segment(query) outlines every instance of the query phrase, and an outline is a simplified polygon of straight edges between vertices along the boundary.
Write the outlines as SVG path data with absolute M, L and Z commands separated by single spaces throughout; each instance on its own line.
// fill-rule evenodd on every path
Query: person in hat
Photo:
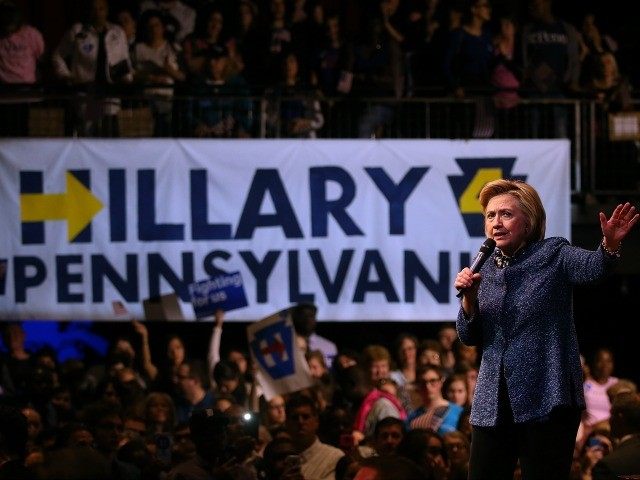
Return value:
M 249 92 L 246 82 L 240 74 L 231 74 L 229 68 L 229 53 L 227 47 L 220 45 L 214 45 L 209 50 L 207 57 L 207 76 L 205 81 L 196 86 L 196 91 L 199 95 L 195 102 L 191 111 L 193 128 L 193 133 L 198 137 L 229 138 L 245 138 L 250 136 L 253 126 L 253 107 L 251 99 L 247 98 Z

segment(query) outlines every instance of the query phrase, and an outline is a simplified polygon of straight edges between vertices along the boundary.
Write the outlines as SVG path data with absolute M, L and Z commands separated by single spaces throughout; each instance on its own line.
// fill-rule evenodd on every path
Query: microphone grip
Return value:
M 482 267 L 487 257 L 487 256 L 484 252 L 480 251 L 476 256 L 473 261 L 470 267 L 472 273 L 477 273 Z M 458 289 L 458 293 L 456 295 L 457 298 L 461 298 L 465 289 Z

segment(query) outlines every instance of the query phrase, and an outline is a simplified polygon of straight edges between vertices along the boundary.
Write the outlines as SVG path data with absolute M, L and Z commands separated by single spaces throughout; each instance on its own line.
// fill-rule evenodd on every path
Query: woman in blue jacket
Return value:
M 516 463 L 519 458 L 524 480 L 568 478 L 581 410 L 585 407 L 577 338 L 572 316 L 572 286 L 596 282 L 611 271 L 620 255 L 621 242 L 639 218 L 635 208 L 628 203 L 616 207 L 610 218 L 599 214 L 603 238 L 595 252 L 570 245 L 564 238 L 545 238 L 545 211 L 537 192 L 525 182 L 501 179 L 487 183 L 479 196 L 485 219 L 485 234 L 496 241 L 496 250 L 477 274 L 465 267 L 456 277 L 455 286 L 463 292 L 457 323 L 458 334 L 463 344 L 480 346 L 483 353 L 470 419 L 473 429 L 469 479 L 512 479 Z

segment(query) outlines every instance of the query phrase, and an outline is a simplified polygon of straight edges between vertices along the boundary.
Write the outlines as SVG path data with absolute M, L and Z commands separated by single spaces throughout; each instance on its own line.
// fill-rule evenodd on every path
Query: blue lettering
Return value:
M 471 262 L 471 254 L 468 252 L 461 252 L 459 256 L 459 270 L 457 271 L 460 271 L 466 267 L 470 266 Z
M 126 201 L 126 190 L 125 177 L 126 173 L 124 169 L 113 169 L 109 171 L 109 210 L 110 234 L 112 242 L 123 242 L 127 240 L 126 222 L 127 218 Z
M 328 237 L 328 218 L 331 214 L 345 234 L 349 236 L 363 235 L 362 231 L 345 210 L 355 197 L 356 191 L 356 186 L 354 181 L 347 171 L 339 167 L 315 167 L 310 169 L 311 223 L 313 237 Z M 326 185 L 328 181 L 337 182 L 342 188 L 342 195 L 333 201 L 326 198 L 327 192 Z
M 426 174 L 429 169 L 428 167 L 415 167 L 411 168 L 397 186 L 382 168 L 377 167 L 375 168 L 365 168 L 365 170 L 388 201 L 389 205 L 389 235 L 405 235 L 405 210 L 404 206 L 406 201 L 422 178 Z
M 261 263 L 251 251 L 240 251 L 239 254 L 253 275 L 256 281 L 256 301 L 259 303 L 266 303 L 268 300 L 268 279 L 273 270 L 274 266 L 280 255 L 281 251 L 268 251 Z
M 103 255 L 91 255 L 92 281 L 92 298 L 93 303 L 100 303 L 104 301 L 104 277 L 108 278 L 111 283 L 125 300 L 130 303 L 139 301 L 137 258 L 137 254 L 126 254 L 126 276 L 122 277 L 119 273 Z
M 209 277 L 213 277 L 228 273 L 226 271 L 218 267 L 213 263 L 218 257 L 224 260 L 228 260 L 231 256 L 229 252 L 221 250 L 215 250 L 208 253 L 205 257 L 203 261 L 204 270 Z
M 21 222 L 22 245 L 37 244 L 43 244 L 45 241 L 45 237 L 44 222 Z M 43 193 L 43 175 L 41 171 L 20 171 L 20 194 L 35 193 Z
M 437 283 L 424 266 L 415 252 L 410 250 L 404 251 L 404 273 L 405 295 L 405 301 L 409 303 L 415 302 L 416 294 L 416 289 L 415 280 L 419 279 L 435 299 L 440 303 L 446 303 L 449 301 L 450 279 L 450 257 L 449 252 L 439 252 L 439 277 Z
M 288 252 L 289 283 L 289 298 L 291 303 L 313 303 L 315 300 L 315 295 L 312 293 L 300 293 L 300 282 L 299 259 L 298 251 L 292 250 Z
M 155 171 L 150 169 L 145 169 L 138 172 L 138 234 L 139 240 L 146 241 L 157 241 L 184 240 L 184 225 L 180 224 L 155 224 L 156 212 L 156 206 Z
M 354 293 L 353 303 L 363 303 L 365 294 L 371 292 L 380 292 L 384 294 L 387 301 L 395 303 L 399 302 L 399 298 L 394 288 L 390 277 L 388 271 L 378 250 L 366 250 Z M 378 279 L 373 281 L 369 279 L 372 267 L 374 269 Z
M 340 259 L 335 276 L 333 280 L 330 277 L 321 254 L 321 249 L 309 250 L 309 254 L 320 281 L 325 294 L 330 303 L 337 303 L 345 281 L 350 264 L 354 254 L 354 249 L 344 250 L 341 252 Z
M 78 181 L 82 184 L 89 190 L 91 190 L 90 171 L 88 170 L 70 170 L 69 172 L 75 176 Z M 71 243 L 90 243 L 92 240 L 92 232 L 91 221 L 82 231 L 78 233 Z
M 14 258 L 14 279 L 15 303 L 26 303 L 26 292 L 28 288 L 35 287 L 42 284 L 46 278 L 47 272 L 45 263 L 39 258 L 31 256 L 18 256 Z M 32 272 L 31 276 L 28 272 Z
M 57 300 L 60 303 L 82 303 L 84 300 L 84 295 L 81 293 L 70 293 L 70 287 L 72 283 L 82 284 L 82 273 L 69 273 L 69 265 L 76 264 L 82 265 L 82 255 L 68 255 L 66 256 L 56 256 Z
M 281 226 L 286 238 L 303 238 L 302 232 L 298 221 L 281 179 L 278 171 L 274 169 L 258 169 L 255 174 L 240 218 L 235 238 L 240 239 L 247 239 L 252 238 L 255 228 L 266 227 Z M 270 214 L 261 214 L 260 210 L 266 193 L 270 194 L 276 213 Z
M 191 209 L 192 239 L 197 240 L 227 240 L 232 238 L 231 224 L 211 224 L 207 223 L 208 213 L 207 174 L 206 170 L 203 169 L 199 170 L 192 170 L 190 174 L 191 190 Z
M 188 289 L 188 285 L 194 282 L 194 261 L 192 252 L 182 252 L 182 280 L 177 275 L 162 257 L 159 253 L 149 253 L 148 259 L 149 297 L 153 298 L 161 296 L 161 279 L 164 278 L 183 301 L 190 301 Z

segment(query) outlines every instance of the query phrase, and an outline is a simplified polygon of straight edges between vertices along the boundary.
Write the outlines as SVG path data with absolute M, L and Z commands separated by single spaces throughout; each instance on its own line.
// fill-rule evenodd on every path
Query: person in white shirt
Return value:
M 166 30 L 162 13 L 156 10 L 150 10 L 144 13 L 141 21 L 142 29 L 141 36 L 143 40 L 135 45 L 133 57 L 135 62 L 136 80 L 143 83 L 156 85 L 160 84 L 173 85 L 175 81 L 181 81 L 185 80 L 185 74 L 180 70 L 175 48 L 166 38 Z M 145 96 L 151 97 L 150 106 L 154 115 L 154 136 L 168 136 L 171 132 L 171 123 L 173 88 L 145 88 Z
M 123 29 L 119 26 L 108 22 L 108 7 L 107 0 L 92 0 L 89 4 L 89 21 L 84 23 L 76 23 L 65 33 L 61 41 L 52 54 L 52 61 L 54 73 L 59 79 L 71 85 L 80 85 L 96 91 L 100 96 L 109 84 L 131 82 L 133 78 L 133 70 L 130 59 L 127 37 Z M 77 127 L 80 133 L 88 133 L 113 135 L 116 130 L 116 115 L 120 108 L 120 100 L 115 98 L 105 98 L 89 99 L 83 98 L 76 113 L 82 121 Z
M 313 400 L 306 396 L 298 394 L 290 398 L 286 406 L 286 428 L 301 458 L 300 473 L 305 480 L 335 480 L 335 470 L 338 460 L 344 456 L 344 451 L 323 443 L 318 439 L 317 434 L 319 426 L 319 413 Z

